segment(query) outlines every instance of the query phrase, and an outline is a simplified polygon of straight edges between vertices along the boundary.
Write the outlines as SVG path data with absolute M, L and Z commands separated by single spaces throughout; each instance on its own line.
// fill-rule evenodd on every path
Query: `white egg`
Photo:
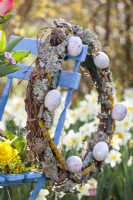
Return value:
M 98 161 L 102 161 L 105 160 L 109 152 L 109 147 L 106 142 L 102 141 L 100 142 L 99 142 L 94 146 L 93 150 L 92 154 L 93 152 L 93 155 L 94 159 Z
M 126 106 L 120 103 L 119 103 L 115 105 L 112 111 L 112 117 L 114 120 L 121 121 L 125 118 L 127 114 L 127 110 Z
M 108 67 L 110 63 L 109 62 L 109 57 L 103 52 L 98 52 L 97 54 L 93 56 L 93 60 L 95 65 L 96 65 L 97 68 L 104 69 Z
M 47 107 L 49 111 L 53 111 L 57 109 L 61 103 L 61 93 L 56 89 L 52 89 L 54 90 L 49 91 L 46 96 L 45 98 L 45 102 L 44 100 L 45 107 Z
M 81 159 L 79 158 L 81 157 L 75 156 L 70 156 L 67 160 L 66 162 L 68 170 L 73 173 L 76 173 L 81 171 L 83 164 Z
M 72 36 L 68 39 L 68 43 L 67 50 L 69 55 L 74 57 L 79 55 L 81 53 L 83 46 L 82 41 L 79 37 L 73 36 Z

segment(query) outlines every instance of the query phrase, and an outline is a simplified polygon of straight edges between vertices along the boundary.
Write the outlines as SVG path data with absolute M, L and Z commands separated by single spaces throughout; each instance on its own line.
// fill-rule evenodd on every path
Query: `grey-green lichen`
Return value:
M 42 117 L 43 117 L 45 124 L 45 125 L 47 128 L 51 128 L 53 124 L 54 116 L 54 112 L 50 112 L 49 110 L 45 110 Z
M 46 79 L 44 79 L 40 80 L 42 79 L 37 79 L 34 85 L 33 93 L 36 97 L 38 101 L 42 103 L 44 99 L 44 93 L 48 88 L 48 84 L 47 86 L 48 80 L 49 79 L 44 78 Z
M 39 53 L 40 63 L 41 67 L 44 67 L 46 73 L 51 73 L 53 75 L 60 69 L 63 64 L 66 53 L 67 40 L 66 42 L 66 40 L 64 41 L 60 44 L 56 46 L 52 46 L 46 47 L 45 46 L 43 47 L 47 49 L 45 49 L 42 51 Z M 44 51 L 44 50 L 45 50 L 45 54 Z

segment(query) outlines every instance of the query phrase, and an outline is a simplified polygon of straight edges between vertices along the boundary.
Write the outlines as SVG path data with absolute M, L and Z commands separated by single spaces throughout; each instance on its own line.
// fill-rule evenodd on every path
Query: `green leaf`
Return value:
M 6 46 L 6 38 L 5 34 L 3 30 L 0 30 L 0 51 L 1 53 Z
M 15 135 L 16 137 L 16 133 L 18 129 L 18 128 L 15 123 L 14 120 L 11 120 L 7 122 L 6 129 L 4 132 L 4 136 L 8 139 L 10 140 L 14 139 Z
M 0 63 L 0 77 L 2 77 L 6 75 L 14 72 L 20 69 L 20 66 L 9 64 L 11 63 Z
M 4 136 L 8 139 L 10 140 L 15 139 L 13 138 L 17 135 L 15 133 L 10 130 L 6 129 L 4 132 Z
M 27 143 L 26 139 L 22 136 L 20 136 L 16 138 L 11 142 L 11 146 L 14 148 L 20 153 L 25 149 Z
M 6 50 L 7 52 L 11 52 L 14 47 L 24 38 L 22 37 L 18 37 L 20 38 L 17 38 L 10 42 L 11 43 L 7 46 Z
M 4 23 L 12 17 L 12 14 L 8 14 L 0 17 L 0 24 L 3 24 Z
M 12 56 L 15 60 L 17 62 L 28 56 L 30 53 L 30 51 L 19 50 L 19 51 L 14 52 L 13 51 Z

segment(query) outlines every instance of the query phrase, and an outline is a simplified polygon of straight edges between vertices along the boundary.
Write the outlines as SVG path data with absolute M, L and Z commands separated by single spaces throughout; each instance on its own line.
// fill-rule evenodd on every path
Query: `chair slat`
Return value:
M 36 39 L 26 38 L 27 37 L 23 38 L 14 48 L 13 51 L 24 50 L 30 50 L 31 54 L 37 55 L 38 51 L 37 50 L 37 40 Z M 10 38 L 10 42 L 15 39 L 19 37 L 17 36 L 11 36 Z
M 0 183 L 3 183 L 5 180 L 5 178 L 1 176 L 0 177 Z
M 2 178 L 3 176 L 5 179 L 5 181 L 12 181 L 10 182 L 15 181 L 19 181 L 24 179 L 24 175 L 23 174 L 11 175 L 3 174 L 5 175 L 0 174 Z
M 62 72 L 61 72 L 59 80 L 58 86 L 67 88 L 71 88 L 76 89 L 78 88 L 81 76 L 81 74 L 77 73 L 70 72 L 64 71 Z
M 25 173 L 24 177 L 25 175 L 25 179 L 32 179 L 39 178 L 43 175 L 41 173 L 37 172 L 27 172 L 29 173 Z
M 33 72 L 34 67 L 32 66 L 28 66 L 23 64 L 19 64 L 21 67 L 19 70 L 13 73 L 7 75 L 7 77 L 19 79 L 24 80 L 29 80 L 32 70 Z
M 66 56 L 67 59 L 78 61 L 83 62 L 85 61 L 88 50 L 88 45 L 83 45 L 82 51 L 79 56 L 75 57 L 70 56 L 69 54 L 67 55 Z
M 36 200 L 37 197 L 44 184 L 44 183 L 47 179 L 48 178 L 44 175 L 41 176 L 43 177 L 41 177 L 36 185 L 36 186 L 32 192 L 31 196 L 30 196 L 29 200 Z
M 0 100 L 0 120 L 2 120 L 2 118 L 6 104 L 8 99 L 10 90 L 11 88 L 12 82 L 12 78 L 8 78 L 6 84 L 6 85 L 3 92 L 2 96 Z

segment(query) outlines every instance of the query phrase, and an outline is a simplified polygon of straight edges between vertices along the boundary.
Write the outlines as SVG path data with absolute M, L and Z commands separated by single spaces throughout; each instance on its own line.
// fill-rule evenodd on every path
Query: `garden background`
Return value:
M 44 0 L 32 1 L 16 0 L 15 5 L 12 11 L 13 16 L 8 24 L 5 28 L 5 31 L 8 38 L 12 35 L 18 35 L 26 37 L 36 38 L 38 32 L 42 27 L 50 25 L 52 26 L 52 18 L 63 18 L 67 21 L 72 21 L 76 24 L 91 29 L 96 33 L 101 44 L 102 50 L 109 56 L 114 80 L 116 86 L 118 99 L 126 104 L 128 108 L 128 117 L 120 124 L 118 124 L 114 141 L 114 148 L 117 153 L 120 153 L 113 169 L 111 166 L 111 157 L 110 160 L 110 164 L 106 165 L 103 172 L 96 178 L 98 181 L 98 187 L 94 181 L 92 189 L 97 189 L 97 195 L 90 195 L 96 197 L 82 197 L 83 200 L 89 199 L 108 200 L 132 200 L 133 198 L 132 186 L 133 182 L 132 159 L 133 149 L 133 102 L 133 72 L 132 61 L 133 47 L 132 43 L 133 39 L 133 20 L 132 16 L 133 10 L 133 4 L 132 0 L 95 0 L 91 1 L 85 0 Z M 91 82 L 88 85 L 88 79 L 81 70 L 82 76 L 81 83 L 79 89 L 74 93 L 73 102 L 71 108 L 68 112 L 68 119 L 66 122 L 65 128 L 66 136 L 64 136 L 65 146 L 68 155 L 75 152 L 80 152 L 82 145 L 83 138 L 89 137 L 88 132 L 89 130 L 89 134 L 93 133 L 93 126 L 96 126 L 96 117 L 98 110 L 96 106 L 96 100 L 97 96 L 94 90 L 91 91 L 92 87 Z M 0 128 L 5 128 L 6 121 L 13 118 L 21 130 L 25 125 L 24 99 L 26 85 L 27 83 L 23 81 L 18 87 L 15 80 L 14 83 L 3 120 L 0 124 Z M 28 199 L 29 194 L 33 188 L 33 184 L 10 188 L 5 188 L 0 190 L 0 200 L 24 200 Z M 79 138 L 82 139 L 78 141 L 74 138 L 69 138 L 73 129 L 75 133 L 79 133 Z M 0 95 L 4 87 L 5 78 L 0 78 Z M 45 191 L 40 199 L 54 199 L 54 194 L 50 192 L 50 196 L 44 197 Z M 29 56 L 26 60 L 26 62 L 32 63 L 34 58 Z M 86 194 L 90 190 L 86 187 L 81 193 Z M 69 199 L 77 199 L 77 196 L 69 196 Z M 88 93 L 88 94 L 83 101 L 83 96 Z M 68 63 L 67 67 L 71 67 L 71 63 Z M 64 199 L 68 199 L 68 196 L 61 198 Z M 94 105 L 95 109 L 90 105 Z M 88 110 L 84 110 L 87 106 Z M 81 115 L 79 116 L 79 111 Z

